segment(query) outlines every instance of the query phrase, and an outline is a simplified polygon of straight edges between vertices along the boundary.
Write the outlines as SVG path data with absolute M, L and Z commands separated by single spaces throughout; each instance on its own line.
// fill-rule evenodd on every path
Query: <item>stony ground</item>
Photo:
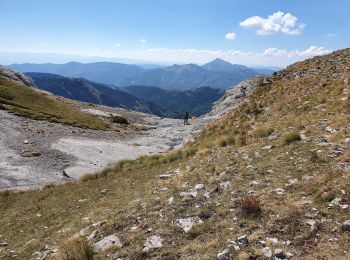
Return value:
M 100 106 L 91 107 L 86 104 L 74 102 L 77 108 L 86 112 L 96 114 L 107 120 L 111 114 L 121 114 L 128 118 L 132 124 L 125 127 L 120 127 L 121 131 L 104 131 L 78 128 L 70 126 L 18 117 L 0 109 L 0 146 L 2 153 L 0 161 L 0 189 L 9 188 L 14 188 L 18 189 L 39 186 L 52 182 L 69 180 L 69 178 L 63 175 L 63 170 L 69 177 L 78 178 L 84 174 L 99 171 L 121 160 L 135 159 L 142 155 L 161 153 L 180 145 L 197 133 L 203 124 L 203 119 L 194 120 L 191 125 L 184 126 L 180 120 L 160 118 L 155 116 L 121 109 L 116 109 Z
M 159 156 L 142 157 L 137 160 L 120 163 L 101 173 L 89 175 L 82 179 L 58 185 L 48 185 L 41 189 L 18 192 L 0 192 L 0 257 L 7 259 L 90 259 L 91 254 L 96 259 L 216 259 L 220 260 L 239 259 L 349 259 L 350 227 L 349 209 L 350 197 L 350 48 L 322 57 L 317 57 L 294 65 L 275 74 L 270 79 L 256 79 L 257 85 L 249 97 L 222 118 L 207 124 L 201 135 L 181 148 Z M 228 102 L 235 104 L 236 94 L 226 96 Z

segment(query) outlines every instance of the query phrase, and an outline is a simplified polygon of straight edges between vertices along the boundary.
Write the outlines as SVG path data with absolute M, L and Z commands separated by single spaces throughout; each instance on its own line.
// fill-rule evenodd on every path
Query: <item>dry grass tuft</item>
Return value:
M 205 156 L 211 154 L 211 149 L 207 148 L 202 148 L 204 149 L 201 149 L 196 153 L 200 156 Z
M 259 138 L 264 138 L 270 136 L 274 131 L 274 129 L 272 128 L 258 128 L 253 131 L 253 133 L 254 137 Z
M 219 145 L 223 147 L 229 145 L 234 144 L 235 142 L 235 138 L 233 136 L 225 135 L 223 137 L 222 135 L 219 139 Z
M 241 212 L 244 216 L 256 216 L 260 215 L 262 211 L 260 203 L 260 201 L 257 197 L 253 196 L 246 196 L 237 200 L 236 203 L 239 208 Z
M 61 250 L 62 250 L 58 258 L 56 259 L 65 260 L 92 260 L 94 259 L 93 255 L 93 250 L 91 246 L 81 237 L 75 237 L 66 241 L 63 245 Z
M 13 193 L 15 193 L 13 191 L 6 189 L 1 191 L 0 192 L 0 197 L 8 197 Z
M 301 139 L 301 137 L 299 133 L 297 132 L 293 132 L 286 134 L 283 138 L 283 143 L 286 145 L 288 145 L 294 142 L 302 140 Z

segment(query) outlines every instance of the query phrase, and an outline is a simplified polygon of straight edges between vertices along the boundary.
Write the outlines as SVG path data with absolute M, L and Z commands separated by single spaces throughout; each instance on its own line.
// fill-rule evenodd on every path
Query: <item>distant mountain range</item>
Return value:
M 192 116 L 199 116 L 209 112 L 212 108 L 214 102 L 218 100 L 224 95 L 224 91 L 219 89 L 215 89 L 207 87 L 202 87 L 191 90 L 183 91 L 169 90 L 165 90 L 157 87 L 139 86 L 128 86 L 121 89 L 139 98 L 153 103 L 162 108 L 166 112 L 164 116 L 174 118 L 180 118 L 186 111 Z
M 47 73 L 32 73 L 24 73 L 29 78 L 30 78 L 36 87 L 60 96 L 75 100 L 114 107 L 119 107 L 126 108 L 153 114 L 164 117 L 180 118 L 184 112 L 188 112 L 192 115 L 200 116 L 210 111 L 213 103 L 223 96 L 224 91 L 207 87 L 203 87 L 192 90 L 185 91 L 165 90 L 157 87 L 139 86 L 130 86 L 121 88 L 111 85 L 98 83 L 82 78 L 73 78 Z
M 71 99 L 91 103 L 104 105 L 114 107 L 119 107 L 132 109 L 138 111 L 159 115 L 163 115 L 164 113 L 161 108 L 152 103 L 140 99 L 115 87 L 113 88 L 107 85 L 90 81 L 82 78 L 71 78 L 53 74 L 43 73 L 25 73 L 25 75 L 31 79 L 37 88 L 50 92 L 56 95 L 62 96 Z
M 28 63 L 24 64 L 15 64 L 8 66 L 21 72 L 38 72 L 55 74 L 68 77 L 81 78 L 85 78 L 89 80 L 106 84 L 112 84 L 120 87 L 133 85 L 158 87 L 164 89 L 183 90 L 187 90 L 204 86 L 213 88 L 226 89 L 244 80 L 259 74 L 260 72 L 242 65 L 232 64 L 220 59 L 216 59 L 200 67 L 194 64 L 177 65 L 155 68 L 147 68 L 137 65 L 108 62 L 80 63 L 76 62 L 72 62 L 64 64 L 32 64 Z M 265 70 L 264 73 L 269 74 L 274 71 Z

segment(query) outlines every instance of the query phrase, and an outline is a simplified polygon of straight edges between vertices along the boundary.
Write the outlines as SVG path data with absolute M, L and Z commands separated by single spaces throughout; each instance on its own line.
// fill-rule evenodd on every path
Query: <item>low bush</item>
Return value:
M 287 145 L 297 141 L 300 141 L 301 139 L 301 137 L 299 133 L 297 132 L 293 132 L 286 134 L 283 138 L 283 143 Z
M 259 138 L 264 138 L 270 136 L 274 131 L 274 129 L 272 128 L 257 128 L 259 129 L 255 129 L 253 132 L 254 137 Z
M 111 116 L 111 121 L 112 123 L 125 124 L 125 125 L 129 124 L 128 120 L 125 118 L 121 116 L 116 115 L 112 115 L 114 116 Z
M 239 199 L 238 199 L 236 203 L 240 210 L 243 215 L 248 216 L 256 216 L 260 215 L 262 210 L 261 209 L 260 202 L 258 198 L 254 196 L 247 196 Z

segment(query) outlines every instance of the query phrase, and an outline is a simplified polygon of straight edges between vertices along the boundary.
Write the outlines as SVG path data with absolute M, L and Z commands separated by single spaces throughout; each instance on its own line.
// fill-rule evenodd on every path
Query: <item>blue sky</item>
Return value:
M 23 62 L 32 62 L 37 56 L 48 62 L 57 62 L 59 57 L 66 61 L 73 60 L 83 61 L 90 57 L 99 60 L 128 59 L 156 63 L 204 63 L 214 58 L 219 57 L 234 63 L 265 66 L 284 66 L 296 61 L 335 50 L 348 47 L 350 42 L 350 20 L 349 16 L 350 0 L 185 0 L 168 1 L 164 0 L 130 0 L 126 1 L 108 0 L 0 0 L 0 36 L 0 63 Z

